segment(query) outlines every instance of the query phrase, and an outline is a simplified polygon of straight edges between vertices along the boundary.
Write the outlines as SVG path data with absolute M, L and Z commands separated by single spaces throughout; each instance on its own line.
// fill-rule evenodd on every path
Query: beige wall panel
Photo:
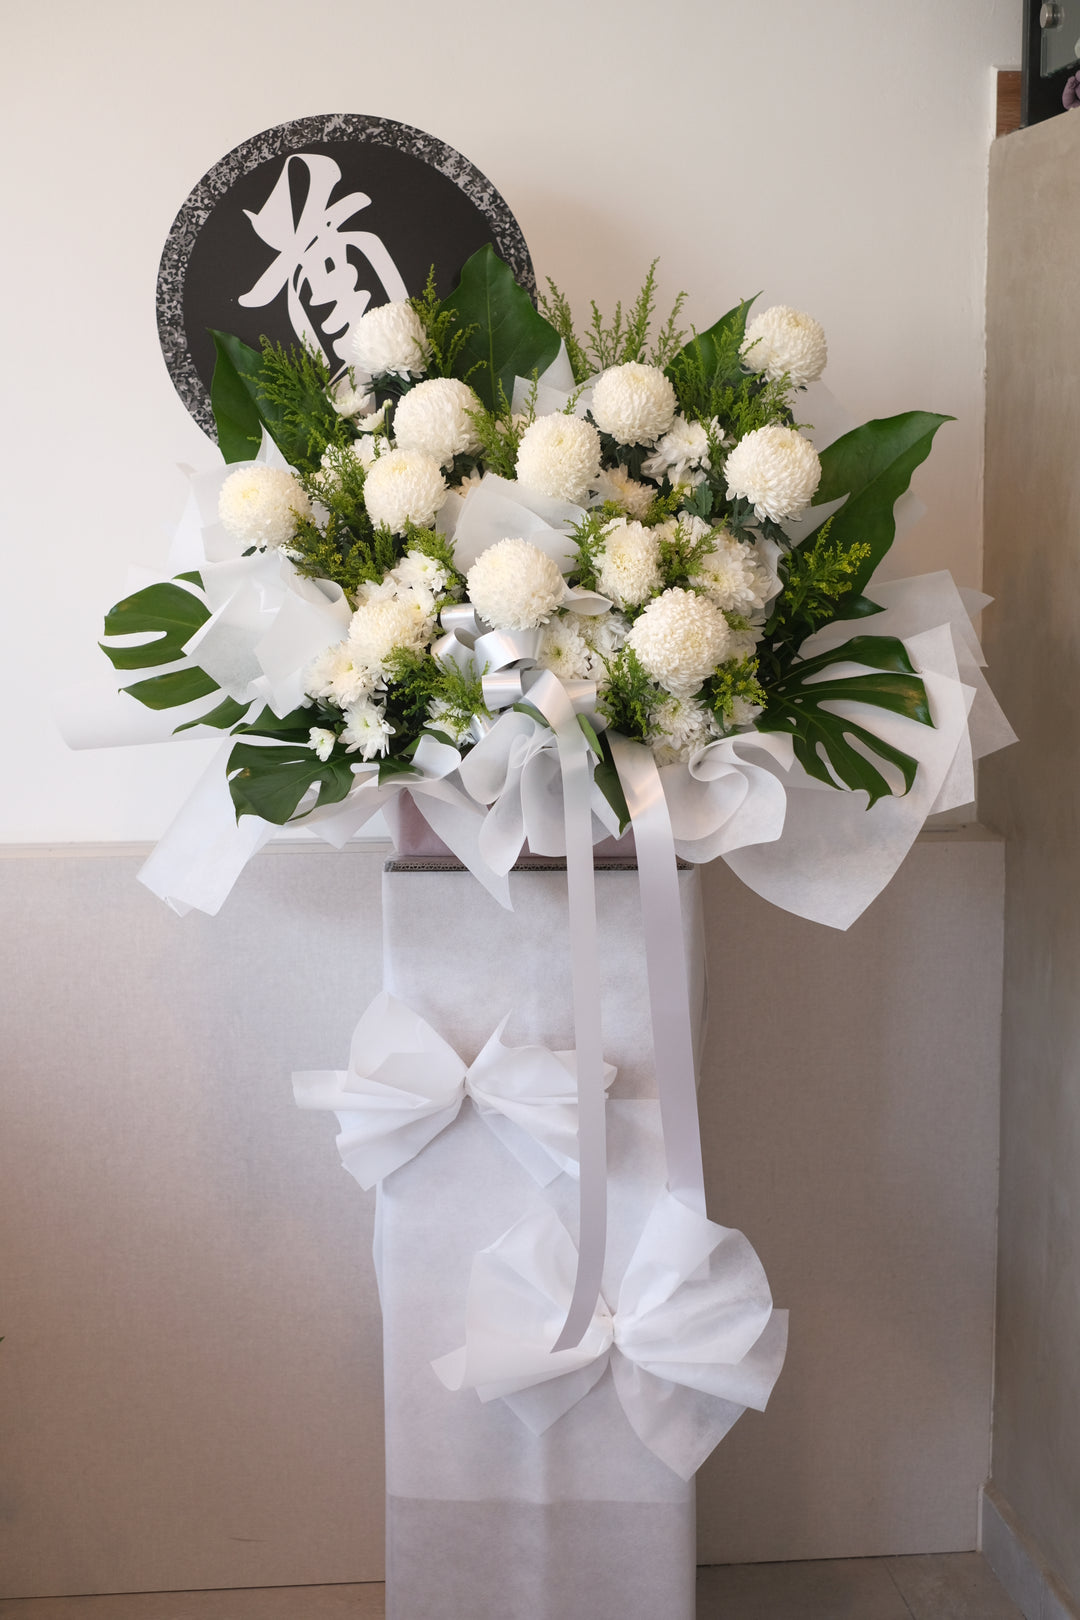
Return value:
M 1000 1282 L 993 1474 L 996 1489 L 1068 1587 L 1080 1597 L 1080 891 L 1080 313 L 1076 271 L 1080 253 L 1080 118 L 1070 114 L 997 141 L 991 157 L 986 480 L 986 587 L 998 600 L 987 616 L 987 643 L 998 691 L 1020 736 L 1019 745 L 987 763 L 982 781 L 985 812 L 1009 837 L 1003 1079 Z
M 354 1581 L 381 1575 L 382 1460 L 379 1318 L 369 1253 L 372 1203 L 339 1168 L 330 1120 L 293 1109 L 289 1071 L 343 1063 L 352 1023 L 380 982 L 379 856 L 284 848 L 258 857 L 217 919 L 174 917 L 135 883 L 132 856 L 22 855 L 0 862 L 5 914 L 0 972 L 7 994 L 0 1179 L 4 1256 L 0 1263 L 0 1408 L 5 1454 L 0 1486 L 0 1595 Z M 750 894 L 721 867 L 706 873 L 712 1020 L 702 1104 L 714 1216 L 749 1232 L 792 1319 L 791 1357 L 767 1415 L 744 1418 L 700 1478 L 700 1549 L 703 1560 L 812 1557 L 971 1547 L 978 1485 L 986 1473 L 992 1309 L 1001 848 L 985 838 L 938 834 L 920 841 L 890 892 L 845 936 L 787 917 Z

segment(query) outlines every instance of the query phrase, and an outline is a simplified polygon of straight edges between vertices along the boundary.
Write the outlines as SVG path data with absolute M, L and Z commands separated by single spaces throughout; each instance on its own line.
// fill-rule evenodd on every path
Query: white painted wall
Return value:
M 494 180 L 520 219 L 540 274 L 553 274 L 577 305 L 631 295 L 658 250 L 664 295 L 687 289 L 689 319 L 703 326 L 744 293 L 806 307 L 827 325 L 832 357 L 827 379 L 857 420 L 919 406 L 957 415 L 916 485 L 929 511 L 892 560 L 893 573 L 949 565 L 964 585 L 979 582 L 986 153 L 991 130 L 992 68 L 1018 59 L 1021 0 L 818 0 L 774 0 L 749 7 L 734 0 L 547 0 L 543 7 L 509 0 L 375 7 L 329 0 L 310 10 L 276 0 L 186 0 L 182 7 L 109 0 L 97 7 L 48 0 L 5 18 L 1 92 L 5 161 L 0 207 L 8 242 L 0 267 L 7 463 L 0 680 L 9 735 L 0 842 L 143 839 L 159 834 L 214 743 L 72 755 L 52 731 L 41 692 L 101 670 L 95 646 L 103 610 L 123 592 L 128 563 L 156 565 L 164 553 L 161 526 L 179 504 L 178 460 L 203 466 L 214 453 L 175 397 L 157 349 L 153 290 L 160 251 L 173 216 L 197 180 L 227 150 L 263 128 L 316 111 L 366 111 L 422 126 L 460 149 Z

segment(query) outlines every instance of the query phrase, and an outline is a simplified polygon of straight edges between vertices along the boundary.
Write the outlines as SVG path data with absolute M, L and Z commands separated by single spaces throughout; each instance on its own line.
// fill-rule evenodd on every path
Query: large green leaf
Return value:
M 302 738 L 306 743 L 311 727 L 317 722 L 318 716 L 312 707 L 299 707 L 281 718 L 268 706 L 264 706 L 252 721 L 235 727 L 236 734 L 257 736 L 284 742 L 294 742 Z
M 263 418 L 257 398 L 257 380 L 261 365 L 260 354 L 232 335 L 211 329 L 210 334 L 215 347 L 216 358 L 210 393 L 211 403 L 217 429 L 218 444 L 226 463 L 255 459 L 261 443 Z
M 746 321 L 749 310 L 758 295 L 754 295 L 725 314 L 703 333 L 695 333 L 676 357 L 668 371 L 678 370 L 680 361 L 684 358 L 701 363 L 708 387 L 739 374 L 738 349 L 745 334 Z
M 227 697 L 216 706 L 205 713 L 174 728 L 174 735 L 202 724 L 220 730 L 229 730 L 235 727 L 237 722 L 246 714 L 250 705 Z
M 190 666 L 135 683 L 122 689 L 147 707 L 156 710 L 177 707 L 209 695 L 220 690 L 218 684 L 198 666 Z
M 103 643 L 99 644 L 116 669 L 127 670 L 152 667 L 175 661 L 182 657 L 184 645 L 209 616 L 209 609 L 200 598 L 180 585 L 164 582 L 147 587 L 123 599 L 108 611 L 104 623 L 105 636 L 143 634 L 155 638 L 133 646 L 111 647 Z
M 557 358 L 560 336 L 534 306 L 527 293 L 515 281 L 512 272 L 487 243 L 466 262 L 458 285 L 444 301 L 443 308 L 457 312 L 459 332 L 469 332 L 455 363 L 456 375 L 466 378 L 489 410 L 498 407 L 500 382 L 508 400 L 512 395 L 515 375 L 529 378 L 534 370 L 541 373 Z
M 867 544 L 871 550 L 852 577 L 854 595 L 836 616 L 848 616 L 895 538 L 894 504 L 909 486 L 914 470 L 926 459 L 939 426 L 954 418 L 927 412 L 915 411 L 869 422 L 838 439 L 821 453 L 822 476 L 812 504 L 819 505 L 848 496 L 843 506 L 833 515 L 829 539 L 845 548 L 858 543 Z M 801 541 L 802 546 L 812 545 L 821 525 Z
M 870 805 L 894 792 L 891 784 L 866 754 L 894 766 L 901 772 L 907 793 L 914 783 L 918 762 L 855 721 L 837 715 L 823 705 L 833 702 L 858 702 L 906 716 L 925 725 L 933 726 L 923 681 L 917 675 L 902 642 L 894 637 L 859 636 L 835 649 L 799 663 L 766 688 L 769 701 L 765 712 L 756 722 L 758 730 L 791 735 L 795 756 L 807 773 L 825 784 L 867 791 Z M 833 665 L 851 663 L 864 666 L 879 673 L 826 679 L 816 678 Z
M 230 790 L 238 818 L 250 813 L 276 825 L 283 825 L 290 820 L 308 789 L 318 785 L 317 805 L 333 804 L 344 799 L 355 782 L 351 761 L 343 754 L 335 754 L 323 763 L 309 746 L 289 744 L 261 746 L 257 744 L 238 743 L 231 752 L 227 766 Z

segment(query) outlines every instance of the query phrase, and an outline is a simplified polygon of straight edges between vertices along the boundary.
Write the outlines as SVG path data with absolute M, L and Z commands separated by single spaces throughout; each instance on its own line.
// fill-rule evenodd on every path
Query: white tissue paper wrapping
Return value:
M 525 1217 L 556 1221 L 566 1243 L 576 1237 L 577 1187 L 566 1173 L 541 1186 L 468 1103 L 449 1124 L 379 1186 L 376 1247 L 384 1323 L 388 1516 L 388 1617 L 403 1620 L 430 1613 L 446 1620 L 653 1620 L 692 1620 L 694 1613 L 695 1519 L 693 1487 L 642 1442 L 625 1413 L 611 1367 L 589 1368 L 581 1381 L 594 1387 L 538 1435 L 529 1395 L 481 1402 L 472 1390 L 447 1391 L 430 1365 L 465 1341 L 473 1259 Z M 569 971 L 564 952 L 550 949 L 565 924 L 565 877 L 556 871 L 512 874 L 513 913 L 504 911 L 463 872 L 389 872 L 384 879 L 385 982 L 389 991 L 429 1025 L 447 1049 L 444 1094 L 488 1043 L 493 1027 L 512 1010 L 500 1043 L 569 1047 L 572 1027 Z M 651 1211 L 664 1194 L 664 1162 L 653 1083 L 646 976 L 636 873 L 607 871 L 596 874 L 605 1055 L 618 1069 L 609 1106 L 609 1235 L 603 1294 L 614 1300 Z M 698 873 L 680 873 L 695 1030 L 702 1024 L 703 990 Z M 430 928 L 431 916 L 444 918 L 455 945 L 448 960 L 445 931 Z M 560 1404 L 569 1391 L 561 1377 L 550 1386 Z

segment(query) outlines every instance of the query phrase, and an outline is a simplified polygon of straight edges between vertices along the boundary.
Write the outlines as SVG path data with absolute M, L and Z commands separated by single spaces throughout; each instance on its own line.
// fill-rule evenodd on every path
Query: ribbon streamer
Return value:
M 670 1194 L 704 1217 L 706 1210 L 689 997 L 677 868 L 671 824 L 660 775 L 650 749 L 614 733 L 610 738 L 612 754 L 630 813 L 636 846 L 657 1083 Z
M 575 1263 L 572 1239 L 550 1208 L 530 1213 L 473 1260 L 466 1311 L 466 1343 L 432 1364 L 438 1378 L 452 1390 L 475 1389 L 482 1401 L 502 1398 L 535 1433 L 542 1433 L 590 1391 L 610 1364 L 620 1404 L 639 1438 L 679 1476 L 688 1480 L 748 1406 L 763 1411 L 782 1367 L 786 1350 L 787 1312 L 774 1310 L 767 1279 L 756 1253 L 742 1233 L 715 1224 L 666 1193 L 653 1208 L 621 1282 L 614 1311 L 600 1300 L 577 1347 L 562 1347 L 552 1338 L 564 1311 Z
M 301 1108 L 334 1111 L 341 1128 L 336 1141 L 345 1169 L 367 1190 L 419 1153 L 456 1118 L 467 1095 L 487 1124 L 542 1187 L 562 1173 L 578 1175 L 576 1056 L 573 1051 L 552 1051 L 539 1044 L 509 1048 L 501 1039 L 511 1014 L 502 1020 L 471 1066 L 419 1015 L 385 990 L 374 999 L 358 1022 L 352 1039 L 348 1071 L 310 1071 L 293 1074 L 294 1097 Z M 604 1088 L 615 1079 L 615 1067 L 603 1064 Z

